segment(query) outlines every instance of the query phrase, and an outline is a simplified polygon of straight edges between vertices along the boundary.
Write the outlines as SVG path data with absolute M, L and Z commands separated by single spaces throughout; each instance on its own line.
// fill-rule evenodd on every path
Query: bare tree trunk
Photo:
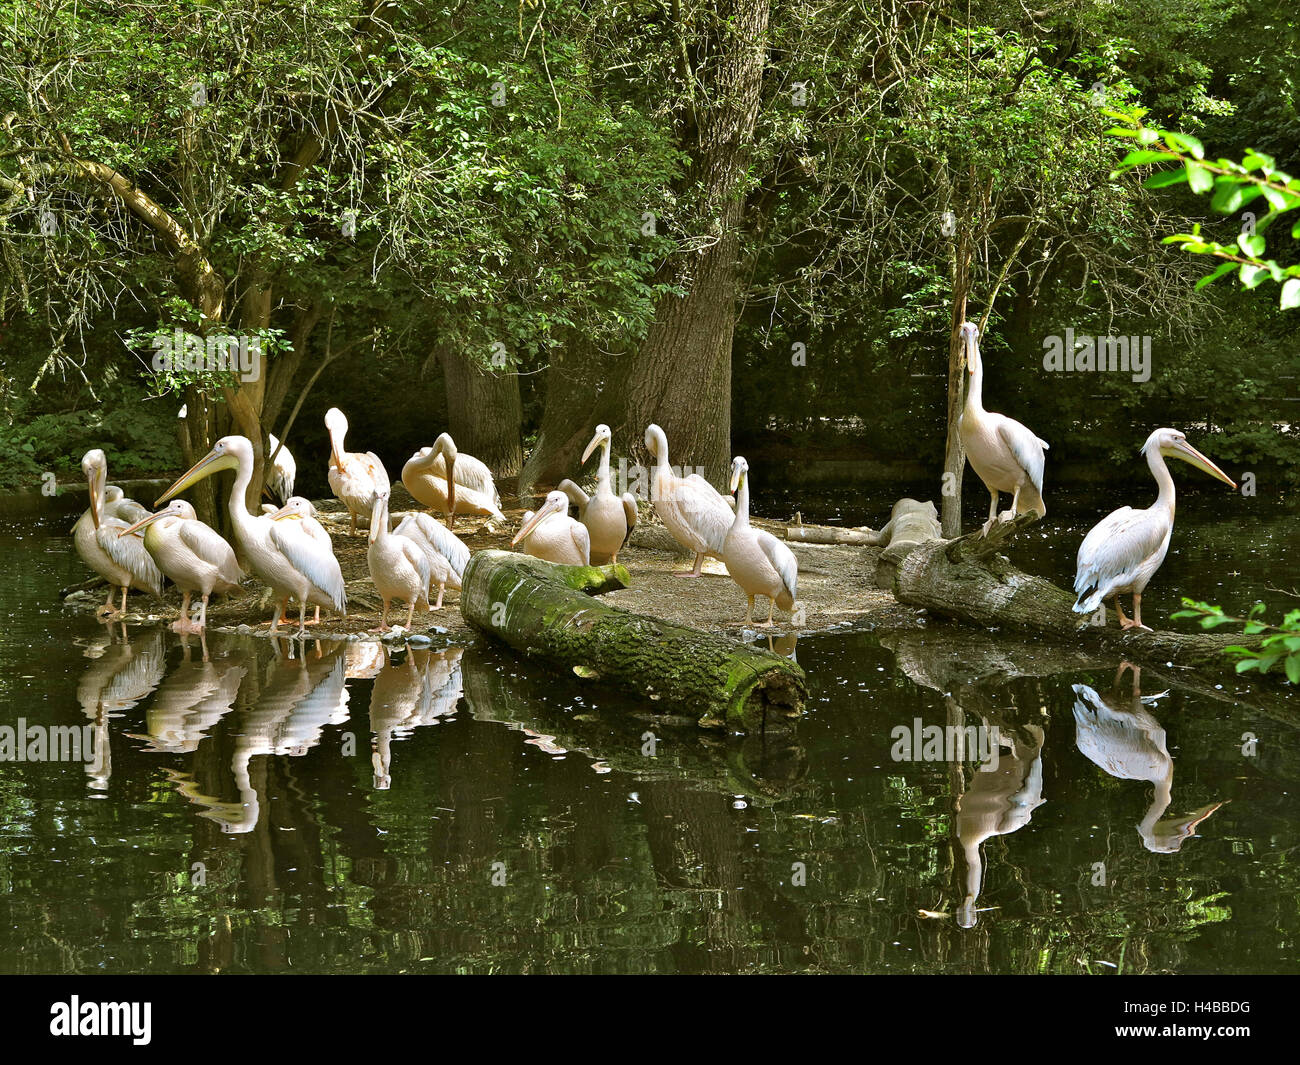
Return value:
M 973 248 L 967 219 L 960 219 L 952 258 L 952 298 L 948 355 L 947 430 L 941 504 L 941 534 L 948 539 L 961 535 L 961 510 L 963 474 L 965 465 L 965 450 L 958 431 L 958 422 L 964 405 L 966 378 L 964 363 L 964 347 L 961 341 L 960 329 L 966 318 L 970 283 L 970 268 Z
M 554 350 L 546 373 L 544 406 L 538 440 L 524 462 L 519 481 L 519 491 L 522 496 L 536 485 L 555 485 L 565 477 L 576 477 L 582 452 L 599 422 L 617 422 L 619 414 L 612 402 L 612 395 L 603 388 L 607 371 L 601 361 L 615 358 L 601 353 L 586 338 L 575 336 L 570 341 Z M 623 455 L 642 437 L 633 431 L 628 438 L 616 437 L 613 449 Z
M 435 350 L 443 369 L 449 420 L 449 430 L 459 449 L 485 462 L 496 477 L 519 474 L 523 459 L 521 440 L 522 407 L 518 375 L 512 372 L 495 372 L 482 366 L 451 344 L 439 341 Z
M 701 252 L 682 253 L 670 267 L 670 275 L 686 292 L 685 297 L 667 296 L 660 301 L 648 336 L 628 360 L 623 378 L 621 427 L 637 442 L 633 454 L 642 454 L 641 434 L 648 422 L 657 422 L 666 431 L 674 462 L 704 465 L 707 478 L 721 485 L 730 463 L 731 349 L 737 308 L 739 236 L 744 210 L 740 184 L 748 164 L 767 49 L 768 0 L 721 0 L 714 9 L 713 58 L 694 72 L 706 90 L 698 96 L 711 102 L 697 111 L 698 131 L 689 178 L 702 189 L 693 213 L 707 222 L 712 243 Z

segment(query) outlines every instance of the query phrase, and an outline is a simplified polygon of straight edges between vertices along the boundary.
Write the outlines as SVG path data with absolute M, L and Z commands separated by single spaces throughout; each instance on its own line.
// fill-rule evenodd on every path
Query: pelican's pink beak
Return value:
M 1174 443 L 1169 451 L 1170 456 L 1178 458 L 1195 467 L 1235 489 L 1236 485 L 1220 468 L 1185 440 L 1181 440 Z
M 88 480 L 90 499 L 90 507 L 94 529 L 98 529 L 100 525 L 99 497 L 100 493 L 99 484 L 101 477 L 106 476 L 106 472 L 95 469 Z
M 580 464 L 585 464 L 591 455 L 601 444 L 604 440 L 604 435 L 598 433 L 592 439 L 586 447 L 582 455 Z
M 566 502 L 552 501 L 548 499 L 536 513 L 525 524 L 511 542 L 512 546 L 516 545 L 522 540 L 528 537 L 545 518 L 562 510 L 567 510 Z
M 171 511 L 165 509 L 153 514 L 149 515 L 119 532 L 118 537 L 120 538 L 136 532 L 143 529 Z
M 214 449 L 196 463 L 188 472 L 184 474 L 155 501 L 155 506 L 160 506 L 198 481 L 216 472 L 237 466 L 237 461 L 229 456 Z
M 268 516 L 274 521 L 281 520 L 288 518 L 301 519 L 301 515 L 293 511 L 293 504 L 285 504 Z

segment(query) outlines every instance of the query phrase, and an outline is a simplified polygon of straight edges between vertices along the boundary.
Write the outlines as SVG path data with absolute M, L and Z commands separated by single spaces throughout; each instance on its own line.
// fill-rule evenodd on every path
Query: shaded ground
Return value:
M 690 569 L 691 561 L 652 514 L 643 514 L 641 523 L 619 559 L 632 572 L 633 586 L 607 594 L 603 600 L 628 610 L 709 631 L 741 637 L 748 627 L 761 634 L 769 630 L 743 624 L 747 598 L 718 561 L 706 558 L 703 576 L 693 580 L 673 575 Z M 802 626 L 791 626 L 792 614 L 776 611 L 774 633 L 809 634 L 854 623 L 893 628 L 914 626 L 918 613 L 873 585 L 877 548 L 790 544 L 799 562 L 799 603 L 803 608 Z M 346 511 L 338 500 L 316 500 L 320 519 L 333 538 L 334 551 L 343 571 L 348 598 L 348 615 L 341 619 L 324 610 L 320 625 L 311 627 L 312 635 L 376 639 L 381 604 L 368 575 L 364 534 L 350 535 Z M 270 592 L 250 577 L 244 596 L 213 600 L 207 621 L 213 631 L 267 630 L 273 609 Z M 456 530 L 472 552 L 492 548 L 508 550 L 526 507 L 516 499 L 502 498 L 507 527 L 493 530 L 481 519 L 457 518 Z M 439 638 L 468 636 L 472 631 L 459 612 L 459 592 L 448 591 L 442 610 L 416 613 L 411 633 Z M 161 601 L 133 591 L 128 602 L 128 621 L 173 620 L 178 616 L 181 594 L 170 584 Z M 104 601 L 103 583 L 71 592 L 65 599 L 71 608 L 90 612 Z M 399 484 L 394 486 L 392 508 L 395 514 L 418 506 Z M 405 621 L 405 606 L 393 606 L 389 625 Z M 755 606 L 755 621 L 767 618 L 767 600 L 760 598 Z M 783 524 L 759 520 L 754 522 L 782 537 Z M 296 628 L 296 603 L 291 608 Z

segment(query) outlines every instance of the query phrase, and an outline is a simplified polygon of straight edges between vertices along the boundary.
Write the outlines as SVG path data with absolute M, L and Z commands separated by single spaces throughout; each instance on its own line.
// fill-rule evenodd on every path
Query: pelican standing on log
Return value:
M 676 575 L 686 577 L 700 577 L 705 554 L 718 559 L 723 559 L 723 544 L 732 525 L 734 514 L 726 498 L 698 473 L 683 477 L 675 473 L 669 463 L 666 433 L 655 423 L 646 428 L 644 439 L 646 448 L 657 461 L 653 470 L 651 491 L 655 509 L 674 538 L 695 555 L 693 571 Z
M 511 542 L 513 546 L 524 540 L 525 553 L 550 562 L 567 565 L 590 565 L 590 536 L 586 526 L 568 516 L 569 499 L 563 491 L 555 490 L 547 495 L 543 504 L 536 513 L 526 512 L 521 529 Z
M 430 609 L 441 609 L 446 588 L 461 590 L 461 580 L 470 556 L 469 549 L 456 535 L 431 516 L 420 512 L 407 512 L 396 527 L 395 533 L 413 541 L 423 550 L 430 567 L 430 595 L 435 584 L 437 588 L 437 600 Z
M 206 625 L 206 613 L 211 594 L 237 591 L 243 576 L 232 548 L 214 529 L 198 519 L 193 506 L 185 500 L 175 500 L 162 510 L 145 517 L 117 534 L 123 538 L 140 530 L 144 532 L 144 546 L 163 574 L 182 590 L 183 600 L 179 618 L 171 627 L 177 633 L 202 633 Z M 190 616 L 190 601 L 193 594 L 201 595 L 200 619 L 195 623 Z
M 380 626 L 375 631 L 386 631 L 390 603 L 394 598 L 407 600 L 408 605 L 407 630 L 411 627 L 416 605 L 422 603 L 429 608 L 428 595 L 431 577 L 429 563 L 422 548 L 409 538 L 389 531 L 388 491 L 376 494 L 371 518 L 367 559 L 370 576 L 383 602 Z
M 1072 610 L 1085 614 L 1093 612 L 1102 602 L 1113 598 L 1121 629 L 1150 629 L 1141 622 L 1140 609 L 1143 591 L 1166 557 L 1174 524 L 1176 489 L 1164 457 L 1178 458 L 1235 489 L 1236 485 L 1222 470 L 1187 442 L 1184 432 L 1170 428 L 1156 429 L 1141 448 L 1160 490 L 1153 506 L 1138 511 L 1126 506 L 1113 511 L 1090 531 L 1079 548 L 1074 588 L 1078 597 Z M 1124 593 L 1133 595 L 1133 619 L 1125 617 L 1118 596 Z
M 616 497 L 611 486 L 610 465 L 610 451 L 612 432 L 608 425 L 601 424 L 596 427 L 595 434 L 583 453 L 581 461 L 584 465 L 594 450 L 599 447 L 601 452 L 595 492 L 589 497 L 574 481 L 566 479 L 557 486 L 579 509 L 579 517 L 590 533 L 592 564 L 617 563 L 617 554 L 631 536 L 639 516 L 636 500 L 630 492 Z
M 981 530 L 986 536 L 999 518 L 998 501 L 1000 492 L 1012 493 L 1012 508 L 1002 515 L 1003 519 L 1013 518 L 1018 514 L 1033 511 L 1042 519 L 1046 512 L 1042 494 L 1046 451 L 1050 446 L 1016 420 L 985 410 L 982 403 L 983 366 L 978 343 L 978 326 L 968 321 L 960 327 L 965 346 L 969 384 L 964 407 L 958 421 L 958 431 L 971 466 L 991 493 L 990 517 Z
M 433 446 L 420 449 L 405 463 L 401 480 L 412 496 L 423 505 L 444 514 L 448 528 L 454 527 L 456 513 L 485 516 L 492 520 L 504 522 L 505 518 L 500 509 L 500 498 L 489 467 L 476 457 L 459 453 L 450 434 L 444 432 L 436 440 Z
M 108 599 L 96 614 L 101 618 L 112 619 L 125 614 L 128 589 L 132 587 L 147 591 L 156 596 L 161 594 L 163 577 L 139 536 L 119 537 L 119 533 L 128 528 L 128 522 L 110 513 L 107 497 L 107 463 L 105 453 L 100 449 L 92 449 L 83 456 L 82 467 L 88 485 L 90 505 L 73 528 L 74 545 L 82 560 L 109 583 Z M 115 512 L 123 511 L 125 504 L 139 505 L 122 497 L 119 488 L 114 507 Z M 113 605 L 117 588 L 122 590 L 122 604 L 120 610 Z
M 350 453 L 345 450 L 345 439 L 349 423 L 340 409 L 335 407 L 326 412 L 324 420 L 330 437 L 331 451 L 328 479 L 333 494 L 347 506 L 351 521 L 351 533 L 355 536 L 357 519 L 361 517 L 369 521 L 374 499 L 378 492 L 390 490 L 390 480 L 381 460 L 374 452 Z
M 271 588 L 277 602 L 269 633 L 276 635 L 289 598 L 297 599 L 300 606 L 298 637 L 304 634 L 307 603 L 326 606 L 346 615 L 346 595 L 340 566 L 332 551 L 312 538 L 297 522 L 274 521 L 270 515 L 249 513 L 245 500 L 253 474 L 254 456 L 253 445 L 246 437 L 234 435 L 220 438 L 209 452 L 158 499 L 157 506 L 199 481 L 221 470 L 232 469 L 237 472 L 228 497 L 227 506 L 236 543 L 250 570 Z
M 797 561 L 790 548 L 766 531 L 752 528 L 749 521 L 748 461 L 738 455 L 732 463 L 731 487 L 737 494 L 737 510 L 723 545 L 723 560 L 731 577 L 747 595 L 748 601 L 745 623 L 752 623 L 752 611 L 756 594 L 767 595 L 770 600 L 768 620 L 757 624 L 766 627 L 772 626 L 774 609 L 792 610 L 797 596 Z

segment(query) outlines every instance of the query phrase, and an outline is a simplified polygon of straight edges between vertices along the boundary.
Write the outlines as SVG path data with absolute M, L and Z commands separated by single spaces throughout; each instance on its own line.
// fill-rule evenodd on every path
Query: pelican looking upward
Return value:
M 734 517 L 730 503 L 706 480 L 696 472 L 682 478 L 669 465 L 666 433 L 658 425 L 653 423 L 646 428 L 644 439 L 646 448 L 657 460 L 653 470 L 651 492 L 655 508 L 668 531 L 695 556 L 693 571 L 677 575 L 687 577 L 700 577 L 705 554 L 722 560 L 723 546 Z
M 524 540 L 525 553 L 553 563 L 569 565 L 590 565 L 590 536 L 586 527 L 568 516 L 569 499 L 562 491 L 556 490 L 548 494 L 537 513 L 525 512 L 522 528 L 511 542 L 512 546 Z
M 450 434 L 442 432 L 432 447 L 421 448 L 406 463 L 402 472 L 402 481 L 412 496 L 426 507 L 443 512 L 448 528 L 454 527 L 455 514 L 487 515 L 488 519 L 505 522 L 504 516 L 500 509 L 500 499 L 490 470 L 485 463 L 472 456 L 459 453 Z
M 755 595 L 767 595 L 770 600 L 768 620 L 759 625 L 770 627 L 773 623 L 773 611 L 778 606 L 784 610 L 792 610 L 797 594 L 797 560 L 789 548 L 766 531 L 752 528 L 749 521 L 748 463 L 743 457 L 735 457 L 732 466 L 731 487 L 737 494 L 737 511 L 724 542 L 723 559 L 729 574 L 747 595 L 749 601 L 744 623 L 751 623 Z
M 374 452 L 350 453 L 345 451 L 345 438 L 349 423 L 341 410 L 335 407 L 326 412 L 324 420 L 330 437 L 331 451 L 328 479 L 333 494 L 347 506 L 351 521 L 351 533 L 355 535 L 358 516 L 369 520 L 375 495 L 390 488 L 390 480 L 381 460 Z
M 128 527 L 128 522 L 115 515 L 127 502 L 136 508 L 140 505 L 123 499 L 118 489 L 114 512 L 110 514 L 107 493 L 107 463 L 105 453 L 100 449 L 92 449 L 83 456 L 82 467 L 88 485 L 90 505 L 73 528 L 75 547 L 82 560 L 109 583 L 108 599 L 97 613 L 102 618 L 115 618 L 125 613 L 128 588 L 134 587 L 160 595 L 164 578 L 138 535 L 121 538 L 117 535 Z M 116 588 L 122 589 L 122 603 L 120 611 L 113 605 Z
M 958 422 L 958 431 L 971 466 L 990 492 L 991 502 L 989 517 L 982 530 L 986 536 L 999 518 L 998 503 L 999 492 L 1009 492 L 1013 496 L 1011 509 L 1002 515 L 1003 519 L 1013 518 L 1018 514 L 1033 511 L 1041 518 L 1046 512 L 1042 495 L 1045 452 L 1050 446 L 1019 422 L 1000 414 L 986 411 L 982 405 L 983 366 L 978 343 L 978 326 L 967 321 L 960 327 L 965 346 L 969 385 L 963 410 Z
M 254 458 L 252 443 L 246 437 L 234 435 L 218 439 L 209 453 L 168 489 L 158 500 L 159 505 L 200 480 L 222 470 L 233 469 L 237 472 L 228 497 L 227 506 L 237 546 L 252 572 L 271 588 L 277 600 L 270 631 L 275 636 L 289 596 L 300 602 L 299 637 L 304 633 L 306 607 L 308 603 L 331 607 L 341 614 L 346 614 L 346 597 L 341 569 L 331 550 L 315 541 L 297 522 L 276 521 L 268 514 L 253 515 L 247 509 L 245 494 L 252 479 Z
M 1173 529 L 1175 510 L 1175 486 L 1164 457 L 1178 458 L 1234 488 L 1235 484 L 1222 470 L 1187 442 L 1184 432 L 1170 428 L 1159 428 L 1150 435 L 1141 450 L 1160 489 L 1154 505 L 1140 511 L 1126 506 L 1113 511 L 1090 531 L 1079 548 L 1074 588 L 1078 597 L 1072 609 L 1078 613 L 1091 613 L 1104 601 L 1113 598 L 1120 627 L 1151 630 L 1141 622 L 1140 608 L 1143 591 L 1166 557 Z M 1118 596 L 1125 592 L 1133 595 L 1133 619 L 1125 618 Z
M 590 533 L 592 563 L 599 565 L 617 562 L 617 554 L 630 537 L 638 519 L 638 510 L 635 498 L 629 492 L 617 497 L 611 488 L 610 465 L 610 450 L 612 431 L 608 425 L 601 424 L 596 427 L 595 434 L 583 453 L 581 461 L 583 465 L 598 446 L 601 450 L 595 493 L 589 496 L 573 481 L 566 479 L 556 487 L 579 507 L 579 517 Z
M 179 619 L 171 626 L 177 633 L 199 633 L 205 630 L 208 603 L 212 592 L 227 593 L 237 591 L 243 576 L 231 547 L 214 529 L 198 519 L 192 505 L 184 500 L 175 500 L 162 510 L 145 517 L 117 534 L 123 538 L 139 530 L 144 530 L 144 546 L 161 571 L 182 590 L 183 598 Z M 199 622 L 190 619 L 190 599 L 195 592 L 202 596 Z

